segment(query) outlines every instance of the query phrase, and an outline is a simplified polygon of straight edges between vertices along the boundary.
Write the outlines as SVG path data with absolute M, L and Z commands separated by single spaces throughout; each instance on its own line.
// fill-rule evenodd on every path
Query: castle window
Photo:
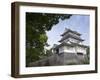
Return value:
M 80 52 L 76 53 L 79 55 L 83 55 L 84 54 Z

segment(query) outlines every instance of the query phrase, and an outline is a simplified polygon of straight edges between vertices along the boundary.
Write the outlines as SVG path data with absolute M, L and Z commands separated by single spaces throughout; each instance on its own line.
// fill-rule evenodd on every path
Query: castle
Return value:
M 65 32 L 61 35 L 62 37 L 60 41 L 59 40 L 60 44 L 59 45 L 55 45 L 54 48 L 54 53 L 60 54 L 63 53 L 68 53 L 73 54 L 82 55 L 86 54 L 86 51 L 88 46 L 82 44 L 83 40 L 84 41 L 81 37 L 81 34 L 77 32 L 70 29 L 65 28 Z

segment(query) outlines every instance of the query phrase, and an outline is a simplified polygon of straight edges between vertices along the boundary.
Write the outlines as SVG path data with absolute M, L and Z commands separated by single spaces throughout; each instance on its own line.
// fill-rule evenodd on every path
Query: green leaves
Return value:
M 40 42 L 45 44 L 47 42 L 47 38 L 46 34 L 40 34 L 39 39 Z

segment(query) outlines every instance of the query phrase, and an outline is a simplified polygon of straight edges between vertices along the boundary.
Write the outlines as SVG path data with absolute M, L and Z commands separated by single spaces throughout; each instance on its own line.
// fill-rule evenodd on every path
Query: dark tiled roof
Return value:
M 72 43 L 69 44 L 69 43 L 64 42 L 60 44 L 55 47 L 56 48 L 58 48 L 62 46 L 70 46 L 75 47 L 73 46 L 78 46 L 82 47 L 87 48 L 88 46 L 82 44 Z
M 87 49 L 88 46 L 82 44 L 72 43 L 71 41 L 71 44 L 82 47 L 86 47 Z
M 64 42 L 60 44 L 55 47 L 56 48 L 58 48 L 62 46 L 72 46 L 73 48 L 74 45 L 67 43 Z
M 72 29 L 68 29 L 60 36 L 62 36 L 68 33 L 69 32 L 73 33 L 79 36 L 82 35 L 76 31 L 70 30 Z
M 68 38 L 73 38 L 77 40 L 84 41 L 84 40 L 79 37 L 74 36 L 69 34 L 70 35 L 66 35 L 68 36 L 62 38 L 59 42 L 60 42 Z

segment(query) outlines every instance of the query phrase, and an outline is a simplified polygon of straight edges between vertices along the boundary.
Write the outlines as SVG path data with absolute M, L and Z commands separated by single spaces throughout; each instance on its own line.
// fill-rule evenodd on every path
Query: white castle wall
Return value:
M 77 46 L 76 48 L 77 52 L 78 52 L 86 54 L 86 49 L 88 48 L 80 47 Z
M 63 46 L 59 48 L 59 53 L 65 53 L 63 52 L 68 53 L 78 53 L 76 52 L 86 54 L 86 48 L 77 46 L 75 47 L 65 46 Z
M 71 53 L 76 53 L 75 50 L 75 49 L 76 48 L 67 46 L 63 46 L 59 48 L 59 53 L 64 53 L 62 52 Z

